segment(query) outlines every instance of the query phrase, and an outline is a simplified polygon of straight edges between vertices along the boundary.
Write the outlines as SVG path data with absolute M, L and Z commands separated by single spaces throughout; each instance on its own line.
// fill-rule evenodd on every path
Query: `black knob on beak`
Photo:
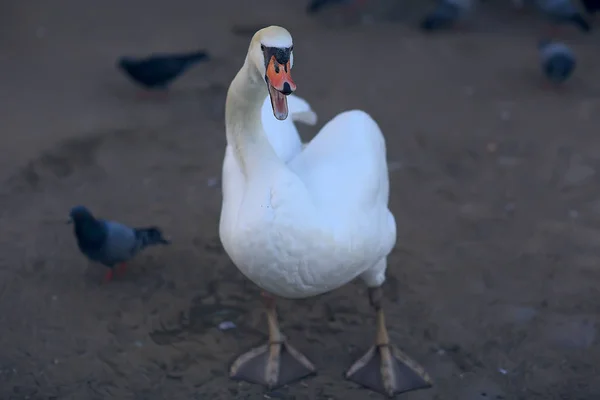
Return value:
M 287 82 L 285 82 L 282 89 L 281 93 L 285 95 L 288 95 L 292 93 L 292 90 L 290 84 Z

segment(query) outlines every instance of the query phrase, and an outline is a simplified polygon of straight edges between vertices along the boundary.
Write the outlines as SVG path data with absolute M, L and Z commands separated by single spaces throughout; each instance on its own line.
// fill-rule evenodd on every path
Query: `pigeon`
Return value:
M 106 282 L 112 280 L 114 267 L 118 265 L 118 273 L 122 274 L 126 268 L 126 263 L 147 247 L 157 245 L 167 245 L 171 243 L 164 238 L 160 229 L 156 227 L 132 228 L 117 222 L 98 219 L 84 206 L 76 206 L 71 209 L 69 223 L 74 223 L 74 232 L 79 249 L 88 259 L 99 263 L 109 268 L 105 277 Z
M 564 83 L 571 76 L 575 69 L 576 65 L 575 55 L 569 47 L 563 43 L 542 39 L 538 46 L 542 71 L 551 83 L 556 84 Z
M 537 0 L 536 3 L 538 8 L 557 25 L 570 24 L 574 25 L 582 31 L 588 34 L 591 30 L 591 26 L 581 14 L 577 8 L 572 2 L 571 0 Z
M 332 5 L 338 4 L 343 5 L 352 5 L 353 2 L 355 7 L 362 4 L 366 1 L 364 0 L 311 0 L 306 10 L 308 14 L 314 14 L 320 11 L 325 7 Z
M 146 89 L 155 90 L 167 89 L 170 83 L 192 66 L 199 62 L 210 58 L 208 53 L 203 50 L 185 54 L 155 54 L 143 59 L 128 57 L 120 57 L 116 65 L 135 82 Z
M 472 10 L 473 2 L 472 0 L 439 0 L 435 9 L 424 17 L 420 24 L 421 29 L 425 31 L 430 32 L 443 29 L 447 29 L 453 27 L 458 21 L 462 19 Z

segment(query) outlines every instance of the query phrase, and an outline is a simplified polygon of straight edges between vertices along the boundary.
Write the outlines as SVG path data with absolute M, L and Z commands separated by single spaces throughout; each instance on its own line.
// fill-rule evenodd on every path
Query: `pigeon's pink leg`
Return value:
M 112 280 L 113 276 L 113 268 L 109 269 L 105 275 L 103 282 L 106 284 L 107 283 L 108 283 Z
M 165 101 L 167 100 L 169 96 L 169 92 L 168 89 L 166 89 L 159 91 L 155 92 L 155 95 L 157 99 L 161 101 Z
M 541 84 L 541 88 L 543 92 L 548 94 L 551 95 L 563 95 L 566 93 L 565 86 L 562 84 L 552 82 L 546 79 L 544 79 L 544 80 Z
M 124 273 L 126 269 L 126 263 L 121 263 L 117 268 L 117 272 L 118 276 L 122 276 Z
M 452 27 L 452 31 L 456 32 L 457 33 L 464 33 L 468 32 L 468 28 L 464 21 L 456 21 Z
M 555 24 L 550 24 L 547 30 L 547 34 L 550 38 L 551 39 L 558 39 L 562 36 L 564 31 L 563 31 L 562 27 Z
M 148 99 L 150 95 L 148 91 L 138 91 L 136 97 L 140 100 L 146 100 Z
M 366 2 L 366 0 L 355 0 L 351 5 L 350 7 L 346 8 L 346 15 L 349 16 L 356 16 L 360 15 L 361 8 L 363 7 Z
M 355 0 L 354 7 L 357 8 L 364 6 L 366 2 L 366 0 Z

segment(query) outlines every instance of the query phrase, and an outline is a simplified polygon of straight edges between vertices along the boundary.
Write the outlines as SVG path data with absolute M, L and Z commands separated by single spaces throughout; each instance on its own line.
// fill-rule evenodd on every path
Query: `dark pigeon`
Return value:
M 456 23 L 462 19 L 471 11 L 473 5 L 471 0 L 439 0 L 435 9 L 423 18 L 420 24 L 420 28 L 425 31 L 428 32 L 452 28 Z
M 561 84 L 568 80 L 573 73 L 576 67 L 576 61 L 575 56 L 571 49 L 563 43 L 550 41 L 551 40 L 541 40 L 538 47 L 540 56 L 541 67 L 544 74 L 549 80 L 551 82 L 555 84 Z
M 537 0 L 536 4 L 541 11 L 548 17 L 550 18 L 552 22 L 558 25 L 570 24 L 575 26 L 585 33 L 589 33 L 591 30 L 591 26 L 581 14 L 577 8 L 572 2 L 571 0 Z
M 136 83 L 146 88 L 155 90 L 166 89 L 170 83 L 187 70 L 198 62 L 209 59 L 209 54 L 205 51 L 198 51 L 193 53 L 183 54 L 156 54 L 143 59 L 128 57 L 123 57 L 119 59 L 117 65 L 123 71 Z
M 106 275 L 105 280 L 110 281 L 113 276 L 114 267 L 119 265 L 119 273 L 124 272 L 126 262 L 134 258 L 139 252 L 148 247 L 156 245 L 167 245 L 171 243 L 164 238 L 160 229 L 156 227 L 136 228 L 131 228 L 118 222 L 96 219 L 90 211 L 84 206 L 76 206 L 70 210 L 70 220 L 74 225 L 74 231 L 79 249 L 89 259 L 99 263 L 109 268 Z

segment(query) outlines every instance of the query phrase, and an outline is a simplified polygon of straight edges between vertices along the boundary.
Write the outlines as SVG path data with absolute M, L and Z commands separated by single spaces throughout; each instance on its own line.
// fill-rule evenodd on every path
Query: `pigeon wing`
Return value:
M 127 261 L 134 257 L 137 252 L 138 245 L 135 233 L 133 229 L 120 223 L 112 221 L 104 221 L 107 231 L 107 239 L 103 251 L 103 260 L 106 264 L 111 265 Z

